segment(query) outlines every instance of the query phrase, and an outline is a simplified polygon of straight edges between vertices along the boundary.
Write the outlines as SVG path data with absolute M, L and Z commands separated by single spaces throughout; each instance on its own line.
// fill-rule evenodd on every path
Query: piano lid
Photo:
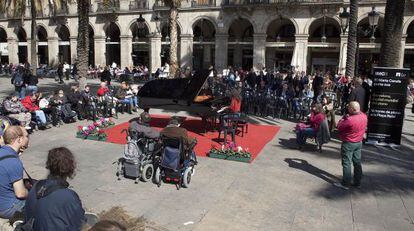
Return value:
M 158 79 L 150 81 L 143 85 L 139 91 L 138 94 L 139 97 L 158 98 L 180 100 L 184 100 L 192 102 L 198 94 L 199 94 L 209 75 L 209 71 L 205 70 L 206 71 L 197 71 L 192 78 L 168 79 Z

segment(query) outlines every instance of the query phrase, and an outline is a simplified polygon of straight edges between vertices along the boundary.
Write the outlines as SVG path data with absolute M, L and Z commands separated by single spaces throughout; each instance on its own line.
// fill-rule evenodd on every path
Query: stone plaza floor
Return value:
M 251 118 L 255 123 L 272 124 L 282 127 L 280 131 L 267 145 L 252 164 L 248 164 L 200 157 L 190 188 L 177 190 L 173 185 L 164 184 L 159 188 L 154 184 L 141 182 L 137 184 L 130 180 L 117 181 L 115 160 L 123 154 L 123 145 L 75 139 L 77 126 L 89 124 L 83 121 L 33 133 L 30 138 L 30 148 L 23 154 L 22 159 L 27 170 L 35 178 L 44 178 L 47 173 L 45 166 L 47 151 L 53 147 L 66 146 L 75 153 L 78 163 L 77 175 L 70 182 L 74 189 L 79 195 L 86 210 L 97 213 L 115 206 L 121 206 L 132 216 L 145 218 L 164 230 L 335 230 L 391 230 L 414 230 L 414 115 L 407 109 L 401 146 L 394 150 L 383 147 L 363 146 L 363 166 L 364 176 L 361 189 L 342 190 L 333 186 L 332 182 L 341 180 L 342 172 L 340 153 L 340 140 L 334 139 L 323 147 L 323 153 L 316 152 L 311 144 L 302 151 L 296 150 L 293 130 L 295 123 L 284 120 L 263 118 Z M 41 91 L 50 91 L 64 87 L 68 89 L 69 85 L 59 85 L 52 79 L 41 79 L 39 85 Z M 0 99 L 14 90 L 9 78 L 0 77 Z M 128 121 L 133 116 L 125 114 L 120 116 L 116 123 Z M 99 80 L 88 80 L 92 85 L 97 86 Z M 152 113 L 167 113 L 152 109 Z

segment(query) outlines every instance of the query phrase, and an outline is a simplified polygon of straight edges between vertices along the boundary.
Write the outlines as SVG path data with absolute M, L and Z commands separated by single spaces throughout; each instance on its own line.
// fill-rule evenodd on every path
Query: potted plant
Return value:
M 107 136 L 104 131 L 99 128 L 99 127 L 92 124 L 93 125 L 85 126 L 78 126 L 78 131 L 76 135 L 77 138 L 87 139 L 101 141 L 106 141 Z
M 248 148 L 244 149 L 240 146 L 238 146 L 233 142 L 229 143 L 227 143 L 221 146 L 221 148 L 217 148 L 216 146 L 212 146 L 208 154 L 209 157 L 214 158 L 229 160 L 237 161 L 241 162 L 245 162 L 249 163 L 251 160 L 251 154 L 248 150 Z

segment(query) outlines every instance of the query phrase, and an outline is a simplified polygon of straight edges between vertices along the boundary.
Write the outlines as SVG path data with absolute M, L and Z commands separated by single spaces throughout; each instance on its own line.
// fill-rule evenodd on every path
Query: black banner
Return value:
M 400 144 L 406 103 L 408 79 L 410 71 L 409 69 L 386 68 L 380 67 L 375 67 L 373 71 L 372 88 L 369 114 L 368 121 L 368 127 L 367 138 L 368 142 L 375 142 L 393 144 Z

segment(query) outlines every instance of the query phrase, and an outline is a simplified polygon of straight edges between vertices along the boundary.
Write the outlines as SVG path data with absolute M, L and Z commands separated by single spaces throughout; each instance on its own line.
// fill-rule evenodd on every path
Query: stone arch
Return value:
M 294 42 L 295 40 L 295 36 L 297 32 L 296 28 L 294 24 L 290 19 L 286 18 L 282 18 L 278 17 L 280 18 L 275 18 L 267 24 L 266 33 L 267 41 L 277 41 L 282 39 L 286 42 Z M 274 34 L 270 32 L 273 29 L 275 29 Z M 277 28 L 270 28 L 272 27 L 276 27 Z M 288 39 L 289 41 L 285 40 Z
M 242 15 L 234 15 L 228 18 L 230 19 L 225 21 L 227 21 L 227 23 L 225 23 L 225 27 L 223 29 L 225 33 L 229 33 L 228 32 L 233 23 L 237 20 L 247 20 L 253 27 L 253 33 L 257 33 L 256 32 L 258 28 L 254 21 L 249 17 Z
M 268 28 L 273 21 L 282 19 L 287 20 L 289 20 L 294 26 L 295 30 L 295 34 L 297 34 L 301 31 L 299 31 L 299 26 L 295 19 L 293 18 L 286 17 L 282 16 L 271 16 L 269 17 L 268 17 L 264 24 L 262 26 L 262 31 L 266 31 L 267 33 Z
M 122 35 L 123 34 L 121 28 L 122 30 L 122 28 L 118 21 L 114 21 L 110 22 L 106 22 L 103 26 L 102 28 L 103 30 L 103 36 L 106 36 L 107 30 L 108 29 L 111 29 L 109 28 L 110 26 L 111 25 L 116 25 L 119 31 L 120 35 Z
M 190 25 L 191 25 L 191 34 L 193 34 L 194 26 L 199 22 L 197 21 L 204 19 L 202 20 L 207 20 L 213 25 L 214 29 L 217 33 L 218 29 L 218 27 L 216 21 L 212 18 L 208 16 L 200 15 L 202 16 L 198 16 L 193 19 Z
M 16 27 L 14 31 L 15 34 L 18 42 L 27 42 L 28 37 L 27 36 L 26 30 L 22 27 Z
M 412 16 L 408 18 L 409 19 L 405 21 L 403 27 L 403 35 L 406 34 L 407 34 L 408 29 L 410 25 L 414 22 L 414 16 Z
M 40 24 L 38 24 L 37 27 L 37 32 L 36 39 L 40 40 L 38 41 L 46 42 L 48 39 L 49 34 L 46 28 Z
M 51 36 L 52 35 L 54 31 L 49 31 L 49 28 L 51 27 L 49 27 L 43 23 L 39 22 L 41 23 L 37 23 L 36 27 L 38 32 L 39 28 L 43 28 L 45 31 L 47 35 L 47 36 Z
M 57 35 L 58 38 L 63 41 L 70 41 L 70 38 L 71 34 L 69 29 L 68 26 L 61 24 L 60 24 L 56 27 L 55 31 Z
M 195 21 L 194 22 L 191 26 L 192 26 L 192 33 L 194 40 L 194 41 L 198 41 L 200 37 L 200 36 L 205 38 L 212 39 L 212 41 L 214 41 L 215 35 L 217 32 L 217 28 L 211 20 L 205 17 L 199 17 L 199 19 Z M 210 33 L 205 33 L 207 32 L 212 32 Z M 207 35 L 212 35 L 210 36 L 205 36 Z M 208 30 L 203 30 L 203 29 L 207 29 Z M 200 26 L 202 27 L 204 28 L 200 28 Z M 200 25 L 198 24 L 203 23 Z
M 136 19 L 138 18 L 135 18 L 129 22 L 127 26 L 127 31 L 126 29 L 125 35 L 133 36 L 132 30 L 133 26 L 136 22 Z M 148 31 L 149 34 L 151 34 L 151 27 L 149 21 L 144 17 L 143 17 L 145 20 L 145 26 Z
M 323 16 L 319 16 L 321 17 L 313 18 L 309 20 L 308 21 L 305 27 L 304 28 L 304 29 L 303 33 L 308 34 L 310 34 L 310 30 L 312 25 L 315 21 L 323 19 Z M 331 20 L 335 21 L 336 26 L 340 29 L 341 28 L 340 25 L 340 19 L 336 16 L 326 16 L 326 18 Z

